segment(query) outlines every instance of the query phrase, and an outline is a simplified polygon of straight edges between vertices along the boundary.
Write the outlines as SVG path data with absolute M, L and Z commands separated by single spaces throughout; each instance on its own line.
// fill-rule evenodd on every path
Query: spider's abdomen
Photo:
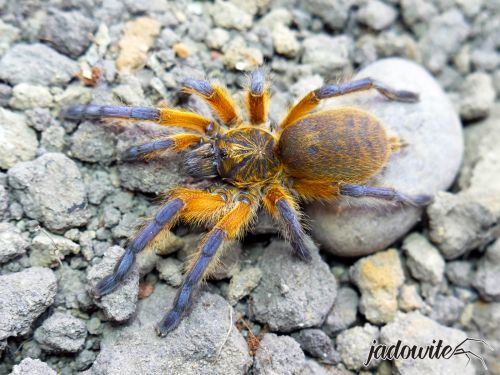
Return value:
M 279 143 L 279 156 L 287 173 L 293 177 L 311 180 L 359 183 L 365 182 L 386 164 L 390 154 L 391 148 L 386 131 L 377 118 L 365 111 L 349 107 L 321 111 L 304 117 L 287 127 L 281 135 Z
M 218 168 L 218 172 L 219 176 L 237 185 L 243 186 L 264 181 L 273 177 L 278 171 L 280 167 L 280 162 L 274 152 L 276 141 L 274 137 L 268 132 L 254 127 L 242 127 L 227 131 L 218 141 L 216 145 L 219 153 Z

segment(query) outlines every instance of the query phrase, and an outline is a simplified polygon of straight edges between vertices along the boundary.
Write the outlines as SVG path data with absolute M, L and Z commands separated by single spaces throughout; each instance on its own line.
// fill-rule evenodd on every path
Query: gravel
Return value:
M 11 224 L 3 221 L 0 225 L 0 264 L 5 263 L 21 255 L 25 254 L 26 250 L 28 246 L 28 242 L 24 239 L 20 232 L 15 226 Z
M 42 349 L 48 352 L 53 352 L 76 353 L 83 349 L 87 333 L 85 322 L 80 319 L 76 318 L 69 314 L 56 312 L 52 316 L 45 320 L 41 326 L 35 331 L 34 336 L 35 340 L 39 343 Z
M 333 307 L 327 317 L 323 327 L 327 333 L 332 334 L 345 330 L 355 323 L 359 304 L 359 297 L 356 291 L 349 287 L 340 287 Z
M 288 336 L 278 336 L 272 333 L 267 333 L 260 342 L 259 348 L 255 356 L 255 360 L 253 369 L 253 373 L 257 375 L 264 374 L 292 374 L 301 373 L 305 365 L 305 356 L 301 349 L 299 344 L 295 340 Z
M 478 267 L 473 277 L 472 284 L 479 292 L 484 299 L 488 301 L 500 301 L 500 284 L 498 278 L 500 274 L 500 240 L 496 240 L 495 243 L 490 246 L 478 264 Z
M 362 364 L 366 363 L 367 355 L 374 340 L 378 340 L 380 332 L 378 327 L 366 323 L 364 326 L 358 326 L 345 330 L 336 337 L 337 347 L 343 363 L 351 370 L 359 370 L 366 367 Z M 380 361 L 375 360 L 368 365 L 368 367 L 375 367 Z
M 435 284 L 439 284 L 442 280 L 444 274 L 445 262 L 438 250 L 423 236 L 414 232 L 406 238 L 403 245 L 407 258 L 407 265 L 413 277 L 419 280 Z
M 47 364 L 43 362 L 38 359 L 24 358 L 18 365 L 14 366 L 10 375 L 55 375 L 58 373 L 51 369 Z

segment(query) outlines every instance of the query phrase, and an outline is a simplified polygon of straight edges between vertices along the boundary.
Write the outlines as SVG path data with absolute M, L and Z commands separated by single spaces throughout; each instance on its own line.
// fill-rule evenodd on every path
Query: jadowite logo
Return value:
M 364 364 L 365 368 L 369 366 L 370 362 L 374 359 L 392 360 L 397 359 L 448 359 L 458 355 L 465 355 L 468 359 L 466 366 L 468 365 L 472 357 L 477 358 L 481 363 L 486 371 L 487 367 L 483 357 L 463 347 L 466 343 L 471 341 L 480 343 L 489 349 L 493 351 L 493 349 L 488 343 L 481 339 L 467 338 L 455 346 L 445 345 L 443 340 L 432 340 L 432 344 L 424 346 L 403 344 L 399 339 L 396 344 L 391 345 L 379 344 L 377 340 L 373 340 L 367 359 Z

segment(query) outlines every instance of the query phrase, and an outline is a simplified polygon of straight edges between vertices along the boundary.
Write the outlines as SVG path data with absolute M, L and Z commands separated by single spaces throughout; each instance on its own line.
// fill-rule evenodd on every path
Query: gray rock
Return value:
M 363 368 L 365 363 L 373 341 L 378 339 L 379 335 L 379 329 L 367 323 L 363 326 L 358 326 L 345 330 L 338 335 L 336 340 L 337 348 L 340 354 L 342 361 L 348 369 L 355 370 L 359 370 Z M 376 367 L 381 360 L 375 360 L 368 365 L 369 368 Z
M 337 290 L 335 278 L 330 272 L 327 265 L 321 259 L 317 251 L 313 249 L 312 254 L 312 262 L 308 264 L 293 257 L 290 245 L 280 241 L 274 241 L 265 250 L 257 263 L 262 272 L 262 280 L 250 295 L 253 300 L 251 307 L 252 314 L 257 321 L 268 324 L 272 331 L 288 332 L 300 328 L 314 327 L 321 325 L 334 302 Z
M 0 168 L 4 169 L 8 169 L 12 167 L 18 162 L 30 160 L 34 158 L 38 144 L 36 133 L 26 125 L 25 117 L 19 114 L 0 108 L 0 134 L 2 134 L 2 141 L 0 144 Z
M 495 374 L 499 373 L 500 355 L 500 303 L 494 302 L 488 303 L 478 300 L 472 306 L 471 320 L 478 329 L 480 333 L 480 337 L 482 337 L 487 341 L 489 345 L 493 347 L 493 351 L 484 348 L 478 347 L 478 351 L 483 349 L 482 354 L 483 354 L 490 373 Z M 476 362 L 477 363 L 476 367 L 482 366 Z
M 42 44 L 17 44 L 7 51 L 0 61 L 0 79 L 4 80 L 14 85 L 24 82 L 39 85 L 61 85 L 70 81 L 79 70 L 78 64 L 48 47 Z
M 250 267 L 242 270 L 233 275 L 231 279 L 228 287 L 227 296 L 228 301 L 231 305 L 235 305 L 238 301 L 250 294 L 250 293 L 259 283 L 262 277 L 262 272 L 259 268 L 255 267 Z
M 13 88 L 13 96 L 9 103 L 12 108 L 23 110 L 31 108 L 40 107 L 50 107 L 52 104 L 52 96 L 48 88 L 43 86 L 34 85 L 26 83 L 20 83 Z
M 253 371 L 254 375 L 267 374 L 297 374 L 301 373 L 305 365 L 305 356 L 301 349 L 299 344 L 295 340 L 288 336 L 278 336 L 272 333 L 266 333 L 260 342 L 259 347 L 256 353 L 254 362 Z
M 51 353 L 76 353 L 82 350 L 87 336 L 87 329 L 84 321 L 74 317 L 68 313 L 56 312 L 42 323 L 43 324 L 34 332 L 34 337 L 44 351 Z
M 500 240 L 496 240 L 487 250 L 486 253 L 480 261 L 476 272 L 475 272 L 472 284 L 479 292 L 483 298 L 488 301 L 500 301 Z
M 14 366 L 10 375 L 57 375 L 57 372 L 51 369 L 46 363 L 39 360 L 40 359 L 24 358 L 18 365 Z
M 216 0 L 214 4 L 210 9 L 210 13 L 216 26 L 224 28 L 229 29 L 233 28 L 238 30 L 243 31 L 251 27 L 252 23 L 252 16 L 243 9 L 228 1 Z
M 313 0 L 300 3 L 302 7 L 313 15 L 320 17 L 326 25 L 334 29 L 342 29 L 348 20 L 350 8 L 355 5 L 355 1 L 351 0 L 341 0 L 332 2 L 328 0 Z
M 0 185 L 0 220 L 4 217 L 6 212 L 9 205 L 9 197 L 7 191 L 3 185 Z M 0 262 L 1 264 L 1 260 Z
M 18 39 L 20 32 L 18 28 L 11 25 L 0 20 L 0 55 L 3 55 L 9 48 L 13 42 Z M 1 2 L 0 5 L 1 7 Z
M 54 301 L 57 289 L 57 285 L 56 278 L 53 272 L 47 268 L 33 267 L 22 271 L 0 276 L 0 317 L 0 343 L 8 338 L 27 334 L 32 324 Z
M 225 29 L 219 28 L 215 28 L 209 30 L 207 35 L 206 36 L 205 41 L 208 47 L 212 49 L 221 50 L 228 41 L 229 41 L 230 35 Z
M 344 330 L 353 324 L 356 320 L 359 301 L 359 297 L 356 291 L 349 287 L 341 287 L 338 291 L 337 297 L 334 305 L 328 315 L 323 328 L 328 334 L 332 335 Z
M 90 122 L 83 122 L 71 136 L 71 155 L 80 160 L 88 162 L 110 162 L 116 157 L 116 145 L 117 141 L 115 135 L 110 127 L 103 126 L 103 124 Z
M 391 6 L 378 0 L 374 0 L 369 2 L 359 9 L 357 17 L 360 22 L 364 24 L 377 31 L 382 30 L 390 26 L 395 20 L 398 14 L 396 10 Z
M 401 310 L 406 312 L 422 308 L 425 305 L 418 291 L 417 285 L 413 284 L 404 284 L 400 289 L 398 299 L 399 307 Z
M 134 265 L 130 273 L 114 291 L 98 299 L 93 298 L 96 305 L 102 309 L 107 319 L 117 322 L 122 322 L 126 321 L 132 317 L 136 310 L 136 304 L 138 299 L 139 283 L 139 275 L 137 267 Z M 89 269 L 87 274 L 88 290 L 89 294 L 93 296 L 93 291 L 98 282 L 106 276 L 112 273 L 117 262 L 125 250 L 118 246 L 112 246 L 105 252 L 103 260 Z
M 12 89 L 9 85 L 1 83 L 0 84 L 0 106 L 5 107 L 3 106 L 8 106 L 8 104 L 12 95 Z
M 157 284 L 151 296 L 139 302 L 137 317 L 128 326 L 118 327 L 107 327 L 103 336 L 100 353 L 92 367 L 84 374 L 89 375 L 107 373 L 182 374 L 190 375 L 199 374 L 235 374 L 246 373 L 252 363 L 245 340 L 234 326 L 234 320 L 230 320 L 229 305 L 219 296 L 203 293 L 195 303 L 192 313 L 182 320 L 178 328 L 162 339 L 154 333 L 154 326 L 171 305 L 175 296 L 175 289 L 162 284 Z
M 357 285 L 361 292 L 360 311 L 370 322 L 378 324 L 388 322 L 392 320 L 397 311 L 397 298 L 399 287 L 403 285 L 404 281 L 404 274 L 400 259 L 396 250 L 392 249 L 384 252 L 380 252 L 370 256 L 361 259 L 354 264 L 350 270 L 351 279 Z
M 470 287 L 473 276 L 473 272 L 472 269 L 473 265 L 471 262 L 462 260 L 457 260 L 446 263 L 445 272 L 447 277 L 449 281 L 455 285 L 462 287 Z
M 348 37 L 344 35 L 333 37 L 323 34 L 309 36 L 303 42 L 304 49 L 302 55 L 302 62 L 305 64 L 310 64 L 314 72 L 322 75 L 327 78 L 330 78 L 349 69 L 352 40 Z
M 437 295 L 434 301 L 431 312 L 429 316 L 432 319 L 444 325 L 449 326 L 458 321 L 460 317 L 465 306 L 464 302 L 458 298 L 454 296 L 449 296 Z
M 137 161 L 120 164 L 118 168 L 119 169 L 121 185 L 126 189 L 152 193 L 162 192 L 181 183 L 181 178 L 179 172 L 179 166 L 180 160 L 174 157 L 145 161 Z M 167 136 L 172 134 L 172 130 L 156 125 L 144 123 L 142 124 L 138 123 L 133 125 L 118 136 L 117 152 L 120 156 L 127 149 L 132 146 L 150 142 L 154 139 Z
M 93 173 L 89 175 L 85 175 L 84 178 L 85 183 L 88 194 L 88 198 L 89 202 L 95 205 L 99 205 L 104 199 L 107 196 L 114 190 L 114 187 L 109 174 L 101 170 L 98 170 Z
M 374 186 L 391 186 L 406 194 L 423 193 L 433 195 L 438 191 L 447 189 L 454 179 L 459 167 L 463 151 L 462 131 L 460 122 L 448 98 L 432 77 L 416 64 L 404 60 L 392 58 L 379 61 L 362 70 L 355 78 L 368 77 L 378 79 L 395 88 L 412 90 L 420 94 L 420 102 L 412 104 L 388 101 L 376 92 L 365 92 L 336 100 L 335 104 L 357 106 L 377 116 L 388 129 L 409 144 L 403 150 L 392 156 L 386 168 L 367 184 Z M 377 202 L 377 206 L 373 208 L 373 200 L 357 198 L 348 200 L 343 199 L 327 205 L 323 203 L 310 205 L 307 211 L 313 221 L 312 232 L 316 240 L 320 242 L 325 250 L 336 255 L 353 256 L 368 254 L 385 248 L 402 236 L 420 219 L 422 208 L 397 206 L 389 202 Z
M 45 131 L 48 127 L 52 125 L 54 120 L 50 111 L 50 109 L 46 108 L 34 108 L 25 111 L 26 121 L 27 125 L 39 131 Z
M 64 128 L 58 125 L 52 125 L 43 131 L 40 144 L 41 148 L 46 152 L 62 152 L 64 148 L 65 144 L 65 132 Z
M 438 12 L 436 7 L 431 0 L 401 0 L 401 10 L 403 19 L 405 23 L 413 29 L 416 24 L 423 24 L 422 27 L 425 30 L 424 26 L 427 25 L 428 21 L 434 17 Z
M 80 246 L 72 241 L 64 237 L 56 235 L 44 231 L 34 237 L 31 244 L 30 260 L 31 266 L 50 267 L 55 267 L 59 265 L 64 257 L 70 254 L 78 254 L 80 251 Z
M 8 171 L 9 183 L 28 217 L 35 219 L 43 223 L 45 227 L 54 232 L 62 232 L 72 227 L 76 227 L 87 223 L 90 214 L 87 207 L 87 202 L 85 189 L 80 172 L 74 162 L 63 154 L 57 153 L 47 153 L 33 161 L 19 163 Z
M 174 287 L 179 287 L 181 284 L 183 279 L 182 266 L 183 263 L 175 258 L 170 257 L 168 258 L 160 258 L 156 264 L 156 268 L 159 273 L 160 279 L 164 280 L 170 285 Z
M 413 277 L 419 280 L 429 282 L 434 284 L 438 284 L 442 281 L 445 267 L 445 262 L 436 248 L 430 244 L 425 237 L 417 233 L 413 233 L 405 239 L 403 245 L 407 258 L 407 265 Z
M 93 33 L 95 29 L 95 22 L 85 16 L 80 12 L 76 11 L 66 12 L 62 12 L 56 9 L 51 9 L 42 26 L 39 35 L 40 39 L 46 41 L 50 44 L 58 51 L 66 55 L 73 57 L 77 57 L 81 55 L 89 45 L 91 40 L 89 35 Z
M 320 360 L 320 362 L 328 364 L 335 364 L 340 362 L 340 355 L 335 349 L 332 341 L 325 332 L 319 329 L 304 329 L 292 334 L 292 337 L 299 343 L 302 350 L 309 355 Z
M 272 31 L 273 45 L 276 52 L 277 53 L 291 58 L 296 57 L 300 49 L 300 45 L 295 35 L 295 33 L 286 26 L 282 24 L 277 24 Z
M 405 314 L 400 313 L 393 322 L 392 322 L 381 328 L 381 343 L 387 345 L 395 345 L 399 339 L 404 345 L 424 347 L 433 344 L 433 340 L 443 340 L 443 345 L 449 345 L 453 348 L 468 337 L 465 332 L 452 328 L 441 325 L 417 312 Z M 465 355 L 456 355 L 451 359 L 429 359 L 429 358 L 414 360 L 397 359 L 392 362 L 399 374 L 404 375 L 439 374 L 446 375 L 444 374 L 458 373 L 466 375 L 474 375 L 475 371 L 473 366 L 466 366 L 467 358 Z
M 463 120 L 468 121 L 481 119 L 488 116 L 493 105 L 496 95 L 490 75 L 482 72 L 476 72 L 467 76 L 460 86 L 460 100 L 459 104 L 460 108 L 460 115 Z
M 0 264 L 5 263 L 21 255 L 25 254 L 26 250 L 28 246 L 28 242 L 23 238 L 19 230 L 13 225 L 9 223 L 5 222 L 0 222 Z
M 59 288 L 56 302 L 58 302 L 63 305 L 68 309 L 77 309 L 79 306 L 78 296 L 85 290 L 86 282 L 86 276 L 84 271 L 76 270 L 66 266 L 58 268 L 57 272 Z

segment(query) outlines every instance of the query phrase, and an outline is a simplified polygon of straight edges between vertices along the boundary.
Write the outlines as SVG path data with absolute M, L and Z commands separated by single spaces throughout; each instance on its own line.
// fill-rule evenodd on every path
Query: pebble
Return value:
M 368 2 L 358 10 L 357 19 L 362 23 L 368 26 L 372 29 L 378 31 L 385 29 L 391 25 L 396 19 L 398 14 L 396 10 L 391 6 L 387 4 L 377 0 L 373 0 Z
M 87 121 L 80 124 L 75 132 L 71 136 L 71 156 L 83 161 L 95 163 L 98 162 L 108 163 L 116 158 L 116 145 L 117 141 L 116 136 L 111 129 L 99 123 L 87 122 Z
M 159 273 L 160 279 L 165 280 L 167 284 L 168 284 L 174 287 L 179 287 L 181 284 L 183 279 L 183 275 L 182 271 L 183 267 L 183 262 L 171 257 L 167 258 L 160 258 L 156 263 L 156 268 Z
M 428 282 L 435 284 L 439 284 L 443 278 L 445 266 L 445 262 L 438 250 L 423 236 L 417 233 L 413 233 L 404 239 L 403 248 L 407 257 L 407 265 L 413 277 L 421 281 Z
M 500 284 L 499 280 L 500 270 L 500 240 L 497 239 L 487 250 L 485 254 L 479 262 L 475 273 L 472 282 L 473 287 L 478 290 L 483 299 L 487 301 L 500 301 Z
M 247 296 L 256 288 L 260 281 L 262 277 L 262 272 L 259 268 L 255 267 L 250 267 L 242 270 L 234 274 L 230 281 L 227 292 L 227 299 L 229 303 L 233 306 L 240 300 Z
M 399 309 L 405 312 L 409 312 L 410 311 L 419 309 L 423 307 L 424 303 L 422 299 L 419 294 L 418 289 L 416 284 L 404 284 L 400 289 L 399 295 L 398 297 Z
M 70 313 L 56 312 L 43 322 L 41 326 L 34 332 L 34 337 L 44 351 L 51 353 L 76 353 L 82 350 L 87 336 L 87 330 L 85 322 L 80 319 L 73 317 Z
M 243 9 L 228 1 L 216 0 L 210 10 L 213 21 L 216 26 L 226 29 L 236 29 L 242 31 L 246 30 L 252 26 L 252 16 Z
M 87 223 L 90 213 L 87 207 L 86 193 L 80 172 L 75 162 L 63 154 L 59 153 L 46 153 L 33 161 L 18 163 L 8 171 L 9 184 L 14 191 L 16 197 L 22 205 L 27 216 L 41 222 L 46 228 L 55 233 L 62 232 L 72 227 L 77 227 Z
M 14 337 L 27 334 L 30 331 L 32 323 L 54 302 L 57 290 L 57 283 L 55 274 L 48 268 L 32 267 L 22 271 L 0 276 L 0 316 L 3 316 L 0 320 L 0 348 L 2 347 L 1 343 L 10 337 Z
M 375 324 L 386 323 L 393 319 L 398 309 L 397 300 L 398 291 L 404 282 L 404 274 L 400 258 L 396 250 L 391 249 L 361 259 L 354 264 L 350 270 L 351 279 L 361 291 L 360 312 L 365 315 L 366 319 L 370 322 Z
M 496 95 L 491 76 L 483 72 L 475 72 L 467 76 L 460 86 L 460 98 L 459 107 L 460 117 L 465 121 L 472 121 L 481 119 L 487 117 L 489 114 L 493 105 Z
M 46 363 L 39 360 L 40 359 L 24 358 L 19 364 L 14 366 L 10 375 L 57 375 L 57 372 L 50 368 Z
M 30 160 L 34 158 L 38 147 L 38 141 L 35 131 L 27 126 L 25 119 L 23 115 L 0 108 L 0 134 L 2 137 L 2 141 L 0 144 L 0 168 L 4 169 L 8 169 L 12 167 L 18 162 Z
M 282 24 L 278 24 L 273 28 L 272 33 L 273 43 L 276 53 L 283 55 L 290 58 L 297 56 L 300 49 L 300 44 L 297 39 L 294 32 L 284 25 Z
M 13 259 L 26 253 L 26 249 L 28 248 L 28 243 L 23 237 L 18 229 L 13 225 L 7 222 L 0 222 L 0 264 L 5 263 Z
M 302 373 L 305 363 L 305 356 L 298 343 L 292 338 L 288 336 L 278 336 L 272 333 L 267 333 L 261 340 L 257 351 L 255 357 L 253 369 L 255 375 L 272 374 L 297 374 Z
M 473 265 L 469 262 L 464 260 L 456 260 L 454 261 L 446 262 L 445 273 L 449 281 L 453 284 L 460 287 L 470 287 L 473 275 L 473 271 L 472 269 Z
M 332 37 L 325 34 L 320 34 L 308 37 L 302 42 L 304 49 L 302 55 L 302 62 L 305 64 L 310 64 L 314 72 L 327 78 L 331 78 L 340 72 L 349 67 L 350 63 L 350 55 L 352 40 L 346 36 L 338 36 Z M 328 46 L 328 48 L 323 47 Z
M 78 254 L 80 251 L 80 246 L 67 238 L 43 231 L 34 237 L 31 243 L 30 260 L 31 266 L 49 267 L 53 268 L 59 266 L 65 257 L 70 254 Z
M 251 307 L 253 317 L 258 321 L 269 325 L 271 331 L 288 332 L 296 329 L 320 326 L 333 305 L 337 291 L 336 280 L 329 270 L 327 264 L 323 262 L 316 251 L 312 251 L 312 261 L 308 264 L 293 257 L 291 247 L 283 241 L 273 241 L 265 250 L 259 259 L 257 266 L 262 270 L 262 279 L 258 286 L 252 291 L 251 296 L 253 303 Z
M 292 337 L 299 343 L 302 350 L 309 355 L 320 360 L 322 363 L 331 364 L 335 364 L 340 362 L 340 355 L 335 349 L 332 341 L 326 333 L 320 329 L 304 329 L 292 334 Z
M 12 43 L 18 39 L 20 32 L 18 28 L 11 25 L 0 20 L 0 55 L 2 55 L 8 50 Z
M 230 34 L 225 29 L 221 28 L 214 28 L 209 30 L 206 36 L 205 41 L 208 47 L 212 49 L 219 50 L 221 50 L 229 40 L 230 38 Z
M 381 328 L 380 343 L 387 345 L 395 345 L 399 339 L 403 345 L 425 347 L 433 344 L 433 340 L 443 340 L 443 345 L 449 345 L 453 348 L 467 338 L 466 333 L 457 329 L 443 326 L 418 312 L 412 312 L 407 314 L 399 313 L 394 321 Z M 455 355 L 452 360 L 429 358 L 414 360 L 397 359 L 393 360 L 393 365 L 400 375 L 404 375 L 443 374 L 459 373 L 464 375 L 475 374 L 474 366 L 466 366 L 467 358 L 465 355 Z
M 61 85 L 70 81 L 79 70 L 78 64 L 74 61 L 62 55 L 45 45 L 37 43 L 38 44 L 17 44 L 6 52 L 0 61 L 0 79 L 15 85 L 23 82 L 32 84 L 45 86 L 54 85 Z
M 339 351 L 342 361 L 348 369 L 355 370 L 360 370 L 365 368 L 363 364 L 365 363 L 373 341 L 378 339 L 380 333 L 378 327 L 366 323 L 364 326 L 357 326 L 343 331 L 336 337 L 337 350 Z M 380 360 L 375 360 L 369 364 L 368 368 L 377 366 Z
M 344 285 L 343 287 L 339 288 L 336 300 L 334 305 L 327 317 L 324 326 L 322 327 L 328 334 L 333 335 L 348 328 L 356 322 L 359 300 L 359 296 L 355 290 Z
M 446 190 L 454 180 L 460 165 L 463 151 L 462 127 L 450 101 L 434 79 L 423 69 L 414 63 L 397 58 L 379 60 L 364 69 L 354 78 L 369 77 L 378 79 L 395 88 L 412 90 L 420 93 L 420 102 L 412 104 L 388 101 L 375 92 L 365 92 L 334 101 L 336 105 L 355 105 L 377 116 L 391 133 L 396 134 L 409 144 L 403 151 L 393 156 L 384 170 L 368 183 L 373 186 L 391 186 L 407 194 L 425 193 L 433 195 L 440 190 Z M 377 202 L 377 207 L 367 207 L 367 199 L 358 199 L 343 200 L 327 205 L 323 203 L 309 205 L 307 212 L 313 221 L 312 230 L 313 236 L 322 246 L 324 250 L 338 256 L 356 256 L 369 254 L 387 247 L 402 236 L 420 220 L 422 208 L 397 206 L 389 202 Z
M 136 318 L 126 326 L 118 327 L 107 327 L 104 333 L 100 352 L 94 364 L 85 374 L 90 375 L 105 373 L 185 374 L 189 375 L 202 374 L 236 374 L 247 373 L 253 361 L 248 353 L 248 347 L 243 337 L 234 326 L 234 320 L 230 319 L 230 307 L 224 299 L 219 296 L 203 292 L 194 304 L 191 314 L 182 320 L 178 328 L 165 337 L 158 337 L 154 331 L 154 327 L 174 301 L 175 289 L 159 283 L 150 297 L 139 301 Z
M 134 314 L 136 310 L 136 304 L 138 299 L 139 281 L 139 274 L 137 266 L 133 266 L 130 272 L 117 289 L 110 293 L 98 299 L 94 298 L 93 299 L 96 305 L 103 310 L 105 317 L 110 320 L 116 322 L 124 322 L 130 319 Z M 105 253 L 101 262 L 91 267 L 87 273 L 88 293 L 93 297 L 92 291 L 100 280 L 112 273 L 117 261 L 121 257 L 125 250 L 118 246 L 111 246 Z
M 301 3 L 302 7 L 313 15 L 319 17 L 328 26 L 336 30 L 342 30 L 346 24 L 349 17 L 350 9 L 357 3 L 353 0 L 339 0 L 333 2 L 329 0 L 312 0 Z
M 88 18 L 78 11 L 63 12 L 56 9 L 51 9 L 48 15 L 44 21 L 40 30 L 39 39 L 46 41 L 61 53 L 69 56 L 75 58 L 81 55 L 87 48 L 91 41 L 90 35 L 94 32 L 96 25 L 94 20 Z
M 444 325 L 449 326 L 453 325 L 453 323 L 458 322 L 463 311 L 465 306 L 464 302 L 458 298 L 454 296 L 449 296 L 437 295 L 433 303 L 432 310 L 429 316 L 432 319 Z
M 64 306 L 68 309 L 75 309 L 81 307 L 79 305 L 78 296 L 83 293 L 84 293 L 86 284 L 86 276 L 84 271 L 74 269 L 67 266 L 63 262 L 64 266 L 59 268 L 56 272 L 58 277 L 59 288 L 56 303 L 59 302 L 59 304 Z
M 11 107 L 17 109 L 24 110 L 37 107 L 50 107 L 52 104 L 52 95 L 47 87 L 25 83 L 20 83 L 13 88 L 13 96 L 9 103 Z
M 26 122 L 28 126 L 37 130 L 41 132 L 45 130 L 50 127 L 53 123 L 53 118 L 49 108 L 34 108 L 33 109 L 29 109 L 24 112 L 26 117 Z
M 160 32 L 160 23 L 155 19 L 147 17 L 141 17 L 130 21 L 125 26 L 124 33 L 118 44 L 119 44 L 120 51 L 117 59 L 116 60 L 116 67 L 121 72 L 128 72 L 142 68 L 146 63 L 148 55 L 148 51 L 153 45 L 156 38 Z
M 40 142 L 41 149 L 43 149 L 43 152 L 62 152 L 64 148 L 65 144 L 65 129 L 58 125 L 53 125 L 46 129 L 42 134 Z

